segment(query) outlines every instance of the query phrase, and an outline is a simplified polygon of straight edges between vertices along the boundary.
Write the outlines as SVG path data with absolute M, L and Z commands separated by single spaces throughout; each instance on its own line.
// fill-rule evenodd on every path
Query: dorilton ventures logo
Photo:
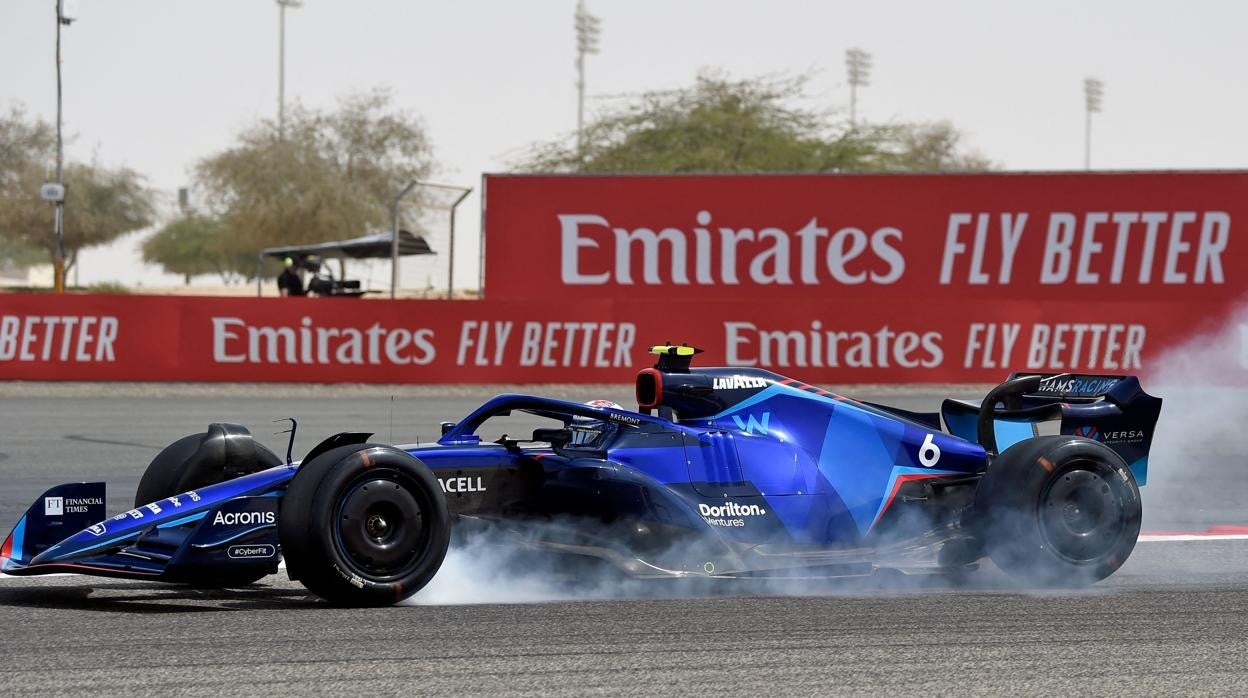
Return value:
M 707 523 L 713 526 L 728 527 L 744 527 L 747 519 L 753 517 L 758 517 L 766 515 L 765 509 L 759 505 L 753 504 L 743 505 L 732 501 L 728 501 L 720 505 L 716 506 L 705 504 L 698 504 L 699 512 Z

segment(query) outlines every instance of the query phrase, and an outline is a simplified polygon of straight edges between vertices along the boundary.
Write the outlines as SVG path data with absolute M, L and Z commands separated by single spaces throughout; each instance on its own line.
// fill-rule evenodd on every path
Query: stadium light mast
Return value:
M 578 153 L 582 151 L 584 146 L 584 95 L 585 91 L 584 62 L 586 54 L 597 54 L 599 48 L 598 39 L 601 32 L 599 19 L 588 12 L 583 0 L 578 0 L 575 16 L 575 25 L 577 48 L 577 58 L 576 62 L 577 76 L 577 139 Z
M 58 294 L 65 293 L 65 271 L 66 253 L 64 243 L 63 214 L 65 191 L 63 176 L 62 95 L 61 42 L 61 26 L 69 26 L 76 18 L 76 0 L 56 0 L 56 79 L 57 83 L 56 160 L 56 182 L 42 185 L 40 193 L 42 199 L 53 202 L 55 206 L 54 221 L 55 246 L 54 261 L 54 291 Z
M 851 91 L 850 100 L 850 121 L 851 127 L 856 125 L 856 91 L 859 86 L 869 86 L 869 76 L 872 63 L 871 55 L 865 50 L 858 48 L 851 48 L 846 51 L 846 62 L 848 73 L 848 78 Z
M 1104 91 L 1104 85 L 1102 81 L 1093 77 L 1089 77 L 1084 80 L 1086 115 L 1085 128 L 1085 170 L 1090 170 L 1092 113 L 1101 113 L 1102 102 Z
M 302 0 L 276 0 L 279 7 L 279 85 L 278 112 L 279 138 L 284 139 L 284 104 L 285 82 L 285 16 L 287 7 L 297 8 L 302 6 Z

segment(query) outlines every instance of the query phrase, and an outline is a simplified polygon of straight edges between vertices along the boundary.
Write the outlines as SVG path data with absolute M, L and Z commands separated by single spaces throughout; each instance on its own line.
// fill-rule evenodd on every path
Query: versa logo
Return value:
M 733 415 L 733 419 L 738 428 L 748 434 L 756 434 L 767 435 L 769 432 L 769 426 L 770 412 L 764 412 L 760 419 L 756 419 L 754 415 L 748 415 L 744 421 L 740 415 Z

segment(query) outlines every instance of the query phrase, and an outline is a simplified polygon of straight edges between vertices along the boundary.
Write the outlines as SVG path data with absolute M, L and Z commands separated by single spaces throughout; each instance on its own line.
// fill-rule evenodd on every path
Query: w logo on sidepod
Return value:
M 767 435 L 769 431 L 769 424 L 770 412 L 764 412 L 758 421 L 753 414 L 747 416 L 748 421 L 743 419 L 738 415 L 733 415 L 733 419 L 738 428 L 748 434 L 757 434 Z
M 1099 441 L 1103 440 L 1097 428 L 1093 426 L 1081 426 L 1074 429 L 1074 434 L 1080 436 Z

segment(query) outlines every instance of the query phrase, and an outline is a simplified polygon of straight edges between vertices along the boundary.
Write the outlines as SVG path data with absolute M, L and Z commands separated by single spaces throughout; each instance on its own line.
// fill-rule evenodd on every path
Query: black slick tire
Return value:
M 136 490 L 134 507 L 139 507 L 180 493 L 177 487 L 190 458 L 194 455 L 207 435 L 201 432 L 183 437 L 162 449 L 147 467 Z M 282 465 L 284 461 L 262 444 L 254 443 L 256 459 L 261 469 Z
M 398 448 L 375 444 L 354 444 L 331 449 L 299 467 L 282 500 L 279 521 L 279 536 L 289 575 L 326 601 L 343 606 L 382 606 L 395 604 L 422 589 L 439 570 L 449 545 L 451 528 L 446 499 L 434 475 L 422 462 Z
M 191 458 L 200 447 L 207 434 L 202 432 L 180 438 L 161 450 L 147 467 L 136 490 L 134 508 L 180 494 L 177 487 Z M 221 588 L 247 586 L 268 575 L 269 571 L 262 569 L 241 569 L 237 570 L 216 570 L 195 575 L 194 580 L 185 583 L 198 588 Z M 265 468 L 282 464 L 282 460 L 261 444 L 255 443 L 256 459 Z
M 1138 538 L 1142 512 L 1139 488 L 1127 464 L 1116 452 L 1098 442 L 1075 435 L 1042 436 L 1013 445 L 991 463 L 977 489 L 974 512 L 989 556 L 998 567 L 1020 580 L 1045 586 L 1084 586 L 1108 577 L 1128 559 Z

